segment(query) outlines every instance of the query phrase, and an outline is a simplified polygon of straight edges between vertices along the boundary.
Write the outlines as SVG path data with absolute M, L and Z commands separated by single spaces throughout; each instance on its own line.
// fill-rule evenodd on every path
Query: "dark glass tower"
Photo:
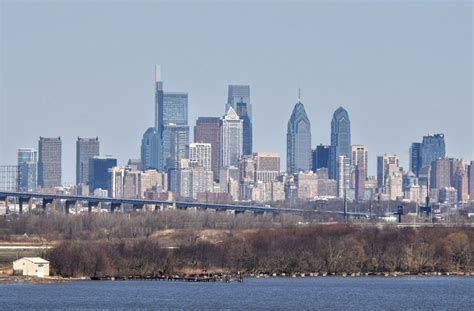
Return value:
M 420 169 L 423 168 L 430 167 L 433 161 L 440 159 L 445 157 L 446 153 L 445 149 L 445 145 L 444 134 L 436 134 L 432 135 L 424 136 L 421 145 L 421 164 Z
M 157 137 L 156 138 L 157 149 L 156 149 L 157 154 L 152 156 L 153 158 L 157 158 L 158 167 L 156 169 L 163 171 L 163 145 L 162 141 L 164 124 L 163 113 L 164 115 L 164 100 L 163 83 L 161 77 L 161 69 L 160 65 L 156 65 L 155 72 L 155 128 Z M 142 161 L 143 164 L 143 158 Z
M 350 121 L 348 113 L 343 107 L 340 107 L 334 112 L 331 124 L 331 144 L 329 162 L 329 178 L 332 179 L 338 180 L 338 169 L 339 157 L 342 156 L 346 157 L 348 162 L 350 163 L 351 155 L 351 136 Z
M 315 150 L 313 150 L 312 157 L 312 170 L 315 171 L 318 169 L 323 168 L 328 168 L 329 160 L 329 156 L 330 146 L 320 144 L 320 145 L 317 146 Z
M 95 156 L 89 160 L 89 171 L 88 176 L 90 188 L 90 192 L 93 193 L 94 190 L 100 188 L 104 190 L 110 190 L 111 186 L 111 175 L 109 171 L 113 167 L 117 166 L 117 159 L 108 156 L 102 157 Z
M 154 169 L 161 170 L 160 153 L 160 149 L 161 149 L 160 145 L 159 145 L 161 141 L 159 137 L 158 131 L 153 127 L 147 129 L 143 136 L 141 147 L 141 169 L 143 170 L 150 169 Z
M 311 169 L 312 156 L 311 143 L 311 126 L 303 105 L 298 98 L 298 101 L 294 107 L 292 114 L 288 122 L 287 135 L 287 173 L 292 174 L 302 171 L 307 171 Z
M 228 85 L 228 101 L 226 107 L 227 112 L 230 105 L 236 112 L 239 117 L 239 119 L 243 121 L 243 155 L 251 155 L 253 147 L 252 136 L 252 109 L 250 101 L 250 89 L 249 85 Z
M 411 147 L 410 148 L 410 170 L 417 176 L 418 176 L 420 168 L 421 168 L 421 143 L 412 143 Z

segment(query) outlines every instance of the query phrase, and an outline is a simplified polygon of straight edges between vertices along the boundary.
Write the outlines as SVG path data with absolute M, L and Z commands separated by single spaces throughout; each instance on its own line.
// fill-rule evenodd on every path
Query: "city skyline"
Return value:
M 385 57 L 378 57 L 366 48 L 358 48 L 352 56 L 355 63 L 339 52 L 339 44 L 330 40 L 340 35 L 347 40 L 339 28 L 329 32 L 315 31 L 322 44 L 312 45 L 301 39 L 310 34 L 319 22 L 308 21 L 289 30 L 273 29 L 269 35 L 282 31 L 285 45 L 265 62 L 246 61 L 258 56 L 267 49 L 258 43 L 260 50 L 240 55 L 230 52 L 238 64 L 232 64 L 217 57 L 212 63 L 205 56 L 208 66 L 198 66 L 184 54 L 173 57 L 158 49 L 154 43 L 145 42 L 150 49 L 142 60 L 133 66 L 123 62 L 126 76 L 119 75 L 108 66 L 102 53 L 83 70 L 72 64 L 67 83 L 81 88 L 80 94 L 74 93 L 77 98 L 65 97 L 71 89 L 56 79 L 63 74 L 58 66 L 66 61 L 61 58 L 54 61 L 47 57 L 45 63 L 51 66 L 49 72 L 38 63 L 30 63 L 59 44 L 54 40 L 65 30 L 55 30 L 45 37 L 43 33 L 39 36 L 52 44 L 43 46 L 38 55 L 21 63 L 13 54 L 27 43 L 13 40 L 27 33 L 27 39 L 36 33 L 31 27 L 38 17 L 51 16 L 56 21 L 72 13 L 71 9 L 59 6 L 53 14 L 41 6 L 33 9 L 11 4 L 3 4 L 2 57 L 2 82 L 0 164 L 16 164 L 16 149 L 24 147 L 36 148 L 38 137 L 61 137 L 63 158 L 62 180 L 71 184 L 75 179 L 75 137 L 100 137 L 102 154 L 112 154 L 122 164 L 140 156 L 140 142 L 143 134 L 153 121 L 153 67 L 155 63 L 161 63 L 166 90 L 172 92 L 185 92 L 189 94 L 189 127 L 193 126 L 197 117 L 206 116 L 221 117 L 227 96 L 227 86 L 231 84 L 247 84 L 252 90 L 253 150 L 279 152 L 282 163 L 286 162 L 285 126 L 293 108 L 297 88 L 302 87 L 302 97 L 312 128 L 312 149 L 321 144 L 329 144 L 331 115 L 338 106 L 345 106 L 351 118 L 352 144 L 363 144 L 369 147 L 369 175 L 375 175 L 376 157 L 388 153 L 396 153 L 400 158 L 400 165 L 407 171 L 410 144 L 431 133 L 445 133 L 447 142 L 446 153 L 450 157 L 474 159 L 474 147 L 472 143 L 472 97 L 469 84 L 472 78 L 469 40 L 458 33 L 467 34 L 462 26 L 470 23 L 464 14 L 462 5 L 433 5 L 425 14 L 419 10 L 425 6 L 418 4 L 408 17 L 408 28 L 421 14 L 429 25 L 436 28 L 435 22 L 445 8 L 455 12 L 457 24 L 448 23 L 448 31 L 442 32 L 437 39 L 452 45 L 452 48 L 438 46 L 434 38 L 429 37 L 423 46 L 416 45 L 416 38 L 425 28 L 414 27 L 413 33 L 402 39 L 390 25 L 401 12 L 389 13 L 390 4 L 376 9 L 367 6 L 357 11 L 361 15 L 377 12 L 388 18 L 388 22 L 381 27 L 395 35 L 395 43 L 411 43 L 410 55 L 390 52 L 377 45 L 375 49 L 386 53 Z M 297 42 L 303 45 L 301 61 L 283 62 L 279 70 L 283 72 L 278 81 L 271 77 L 276 72 L 268 67 L 288 52 L 287 48 Z M 317 8 L 336 17 L 347 17 L 346 9 L 308 4 L 308 13 L 319 15 Z M 287 9 L 294 13 L 295 6 L 282 4 L 271 9 L 263 18 L 273 19 Z M 125 127 L 113 126 L 103 120 L 123 120 L 133 115 Z M 23 121 L 21 131 L 13 131 L 15 117 L 21 111 Z M 264 5 L 257 5 L 250 15 L 250 22 L 264 9 Z M 368 30 L 368 34 L 359 38 L 366 42 L 378 34 L 378 30 Z M 140 29 L 152 18 L 144 13 L 144 21 L 133 28 Z M 224 8 L 214 8 L 211 13 L 218 19 Z M 31 79 L 27 81 L 17 79 L 25 76 L 25 69 L 30 69 Z M 403 72 L 390 63 L 387 57 L 392 57 L 396 65 L 403 64 Z M 20 92 L 20 84 L 22 92 L 26 89 L 38 95 L 34 101 L 30 95 Z M 437 79 L 428 76 L 434 73 L 427 69 L 433 66 L 437 68 Z M 115 14 L 128 14 L 121 8 L 112 6 Z M 208 30 L 212 35 L 217 33 L 204 24 L 196 28 Z M 370 74 L 359 77 L 362 66 L 368 70 Z M 186 8 L 183 13 L 192 20 L 191 9 Z M 444 59 L 443 52 L 452 56 L 448 61 L 439 63 Z M 100 14 L 93 13 L 92 24 L 100 18 Z M 234 69 L 240 64 L 248 74 Z M 76 103 L 81 103 L 78 110 L 69 109 Z M 86 13 L 78 4 L 78 15 Z M 268 128 L 272 128 L 272 139 L 268 139 Z M 373 74 L 391 78 L 390 82 L 381 78 Z M 383 63 L 384 72 L 375 69 Z M 49 29 L 44 23 L 38 31 Z M 112 32 L 110 41 L 118 43 Z M 250 35 L 249 42 L 255 42 L 255 36 Z M 276 38 L 268 43 L 273 47 L 276 43 Z M 337 56 L 330 58 L 329 52 L 336 52 Z M 257 33 L 261 34 L 264 28 L 257 27 Z M 327 48 L 323 48 L 324 43 L 333 43 Z M 40 71 L 45 76 L 40 78 L 36 77 Z M 66 22 L 65 29 L 74 27 Z M 392 115 L 386 113 L 386 109 L 392 109 Z M 144 10 L 135 8 L 133 14 Z M 176 6 L 169 9 L 176 14 Z M 184 29 L 177 25 L 179 34 Z M 204 40 L 210 40 L 210 35 L 205 35 Z M 44 122 L 52 117 L 55 122 Z M 88 42 L 83 36 L 79 42 Z M 81 64 L 89 58 L 87 53 Z M 281 91 L 273 95 L 276 87 Z M 425 55 L 429 48 L 431 57 Z M 235 5 L 238 11 L 244 8 Z M 454 82 L 447 81 L 455 76 Z M 407 69 L 410 77 L 406 79 Z

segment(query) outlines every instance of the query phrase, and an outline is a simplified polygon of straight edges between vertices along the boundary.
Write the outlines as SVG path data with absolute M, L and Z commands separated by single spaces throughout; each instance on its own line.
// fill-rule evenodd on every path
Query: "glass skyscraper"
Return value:
M 88 176 L 90 187 L 90 192 L 93 193 L 97 189 L 110 190 L 111 186 L 111 174 L 108 170 L 117 166 L 117 159 L 108 156 L 104 157 L 95 156 L 89 160 L 89 171 Z
M 423 168 L 430 167 L 432 162 L 438 159 L 444 158 L 446 156 L 445 145 L 444 134 L 435 134 L 433 135 L 424 136 L 421 145 L 421 164 L 420 169 Z
M 141 169 L 144 170 L 151 169 L 162 170 L 162 164 L 160 154 L 161 147 L 160 146 L 161 139 L 159 137 L 158 131 L 153 127 L 147 129 L 143 136 L 141 146 Z
M 287 172 L 290 174 L 298 173 L 300 171 L 310 171 L 312 164 L 311 135 L 311 125 L 304 108 L 304 106 L 298 98 L 298 101 L 295 105 L 288 123 L 287 132 Z
M 342 175 L 337 173 L 339 172 L 338 164 L 341 163 L 340 156 L 346 157 L 348 162 L 351 163 L 351 136 L 350 121 L 348 113 L 343 107 L 340 107 L 334 112 L 331 124 L 331 143 L 329 163 L 329 178 L 337 180 Z
M 253 147 L 252 132 L 252 108 L 250 100 L 250 89 L 249 85 L 228 85 L 228 101 L 226 107 L 226 112 L 229 106 L 231 106 L 243 122 L 243 155 L 251 155 Z
M 421 168 L 421 143 L 416 142 L 411 144 L 410 151 L 409 166 L 411 171 L 417 176 L 418 176 L 420 168 Z
M 22 191 L 32 192 L 36 191 L 37 179 L 37 152 L 32 148 L 19 148 L 18 151 L 18 156 L 19 178 L 19 190 Z
M 312 170 L 315 171 L 318 169 L 323 168 L 328 168 L 330 146 L 319 144 L 316 148 L 316 149 L 312 151 Z
M 164 109 L 164 99 L 163 84 L 161 76 L 161 69 L 160 65 L 156 65 L 155 70 L 155 131 L 156 131 L 154 139 L 153 137 L 154 144 L 152 149 L 151 147 L 147 150 L 152 153 L 154 153 L 149 155 L 149 159 L 141 160 L 142 164 L 142 169 L 144 168 L 143 165 L 145 161 L 147 166 L 149 164 L 155 166 L 156 169 L 162 171 L 163 169 L 163 152 L 162 137 L 164 125 L 163 113 Z M 151 133 L 150 129 L 147 129 L 143 136 L 150 137 Z M 142 155 L 143 153 L 143 141 L 142 139 Z M 151 144 L 151 140 L 147 141 Z

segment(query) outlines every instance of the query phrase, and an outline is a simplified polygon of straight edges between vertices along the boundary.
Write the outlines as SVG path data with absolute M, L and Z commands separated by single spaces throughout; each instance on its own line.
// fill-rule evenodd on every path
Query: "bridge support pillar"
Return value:
M 93 207 L 97 207 L 99 203 L 100 202 L 92 201 L 88 201 L 88 213 L 91 214 L 92 210 Z
M 76 203 L 76 200 L 66 200 L 65 205 L 65 213 L 68 214 L 69 214 L 71 206 L 73 207 Z
M 111 213 L 114 213 L 116 209 L 121 207 L 121 203 L 118 203 L 112 202 L 110 206 L 110 209 Z
M 29 203 L 30 198 L 28 197 L 18 197 L 19 205 L 19 214 L 22 214 L 23 212 L 23 204 L 25 203 Z
M 48 199 L 44 198 L 46 199 L 42 199 L 42 203 L 41 207 L 43 212 L 45 212 L 47 207 L 47 204 L 51 204 L 53 203 L 53 199 Z

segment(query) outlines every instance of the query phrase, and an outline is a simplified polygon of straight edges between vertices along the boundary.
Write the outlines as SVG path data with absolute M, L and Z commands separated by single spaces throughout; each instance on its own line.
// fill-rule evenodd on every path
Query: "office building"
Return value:
M 364 145 L 352 145 L 351 148 L 351 155 L 352 153 L 351 161 L 351 165 L 354 167 L 358 166 L 359 170 L 364 174 L 363 177 L 365 179 L 367 178 L 368 162 L 368 146 Z
M 409 166 L 411 171 L 417 176 L 419 175 L 419 171 L 420 169 L 422 164 L 421 159 L 421 143 L 416 142 L 411 145 L 409 153 L 410 153 L 409 158 Z
M 385 154 L 382 156 L 377 156 L 377 186 L 379 193 L 383 193 L 385 188 L 388 184 L 388 179 L 391 173 L 399 171 L 399 156 L 392 154 Z
M 329 156 L 330 146 L 319 144 L 312 152 L 312 170 L 315 171 L 321 168 L 328 168 L 329 164 Z
M 38 186 L 42 188 L 49 188 L 54 187 L 61 186 L 62 166 L 61 162 L 62 156 L 62 143 L 60 137 L 56 138 L 50 138 L 40 137 L 38 145 Z
M 111 177 L 110 170 L 117 166 L 117 159 L 110 156 L 100 157 L 102 156 L 93 156 L 89 161 L 88 168 L 89 170 L 88 175 L 89 187 L 89 191 L 92 193 L 97 189 L 109 190 L 111 183 Z
M 178 164 L 181 159 L 188 158 L 189 146 L 189 127 L 186 125 L 168 124 L 164 126 L 163 135 L 163 155 L 165 162 L 164 166 L 166 171 L 177 168 Z
M 19 190 L 26 192 L 35 192 L 37 184 L 37 152 L 32 148 L 19 148 L 17 156 L 17 162 L 19 169 Z
M 147 129 L 143 136 L 141 146 L 141 158 L 140 169 L 145 170 L 150 169 L 154 169 L 162 171 L 163 169 L 162 153 L 161 140 L 158 131 L 152 127 Z
M 212 167 L 211 162 L 212 164 L 212 145 L 208 143 L 191 143 L 189 146 L 189 161 L 191 167 L 202 167 L 206 170 L 210 171 Z
M 238 167 L 240 158 L 243 153 L 243 123 L 238 116 L 233 108 L 229 107 L 228 111 L 221 121 L 221 165 L 224 169 L 226 167 L 233 166 Z
M 466 171 L 463 167 L 457 167 L 456 171 L 452 179 L 452 185 L 457 191 L 457 202 L 465 203 L 468 202 L 469 198 L 468 179 L 468 175 Z
M 255 166 L 255 173 L 254 182 L 260 182 L 267 183 L 275 181 L 280 174 L 280 157 L 278 153 L 270 152 L 257 152 L 253 154 Z
M 211 168 L 213 172 L 214 180 L 218 180 L 219 176 L 220 158 L 220 153 L 221 149 L 220 142 L 221 138 L 220 137 L 221 133 L 220 126 L 220 118 L 216 117 L 199 117 L 196 122 L 194 129 L 194 143 L 207 143 L 211 145 Z
M 351 129 L 349 116 L 347 111 L 343 107 L 339 107 L 334 113 L 331 123 L 331 144 L 329 162 L 329 179 L 335 179 L 339 178 L 341 170 L 338 169 L 338 164 L 343 162 L 339 160 L 342 155 L 347 158 L 350 166 L 351 160 Z
M 287 126 L 287 170 L 288 174 L 294 174 L 301 171 L 305 172 L 311 169 L 312 160 L 311 139 L 311 125 L 306 113 L 303 103 L 302 104 L 299 97 L 298 101 L 295 105 Z
M 446 158 L 442 158 L 444 159 L 439 159 L 435 160 L 431 163 L 430 182 L 430 189 L 440 189 L 446 187 L 451 187 L 451 179 L 450 160 Z
M 474 201 L 474 161 L 471 161 L 469 166 L 468 169 L 468 187 L 469 197 L 471 201 Z
M 432 135 L 424 136 L 421 145 L 421 164 L 420 169 L 422 168 L 431 166 L 432 162 L 438 159 L 445 158 L 446 154 L 444 134 L 436 134 Z
M 15 165 L 0 165 L 0 191 L 10 191 L 14 192 L 19 191 L 19 182 L 20 170 L 19 166 Z
M 76 184 L 85 183 L 89 183 L 89 160 L 95 156 L 99 156 L 99 142 L 98 138 L 84 138 L 78 137 L 76 143 Z

